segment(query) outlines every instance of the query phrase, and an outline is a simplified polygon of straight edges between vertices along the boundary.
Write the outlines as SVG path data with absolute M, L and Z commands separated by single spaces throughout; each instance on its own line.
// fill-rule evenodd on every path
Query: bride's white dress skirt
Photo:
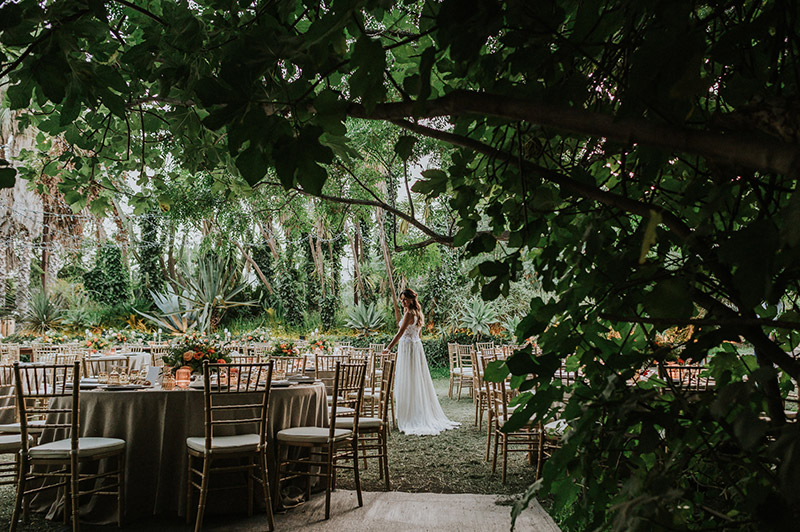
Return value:
M 460 423 L 450 421 L 444 413 L 438 400 L 428 366 L 423 346 L 418 336 L 419 330 L 412 326 L 407 329 L 406 333 L 416 334 L 416 339 L 405 335 L 399 340 L 395 380 L 396 415 L 398 427 L 402 433 L 413 435 L 436 435 L 445 430 L 456 428 Z

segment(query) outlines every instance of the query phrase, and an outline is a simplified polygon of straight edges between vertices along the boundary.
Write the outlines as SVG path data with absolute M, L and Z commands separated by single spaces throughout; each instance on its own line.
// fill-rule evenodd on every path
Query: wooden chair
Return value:
M 315 363 L 314 361 L 315 375 L 316 379 L 321 380 L 325 385 L 327 391 L 333 388 L 333 375 L 337 363 L 347 363 L 348 359 L 347 355 L 334 355 L 314 354 Z
M 448 343 L 448 356 L 450 373 L 449 374 L 449 384 L 448 397 L 452 400 L 452 393 L 458 378 L 460 378 L 459 374 L 456 347 L 457 343 Z
M 170 349 L 166 346 L 154 346 L 150 348 L 151 360 L 151 365 L 157 367 L 162 367 L 166 364 L 164 364 L 163 356 L 167 355 Z
M 20 360 L 20 344 L 8 344 L 0 343 L 0 364 L 10 365 Z
M 0 434 L 0 455 L 9 454 L 15 456 L 12 461 L 4 460 L 0 462 L 0 485 L 16 484 L 19 475 L 20 463 L 21 438 L 18 432 L 11 434 Z M 0 370 L 0 413 L 5 419 L 16 418 L 16 390 L 14 384 L 14 374 L 13 365 L 1 365 Z
M 366 364 L 351 364 L 336 362 L 330 424 L 329 428 L 317 427 L 298 427 L 281 430 L 276 434 L 276 452 L 278 467 L 276 488 L 276 494 L 280 493 L 280 482 L 301 476 L 308 476 L 307 495 L 310 496 L 311 476 L 317 476 L 325 479 L 326 496 L 325 519 L 329 519 L 331 491 L 335 488 L 336 470 L 341 469 L 353 469 L 359 507 L 363 506 L 358 460 L 358 440 L 357 433 L 366 372 Z M 297 459 L 283 459 L 281 451 L 290 447 L 299 447 L 310 449 L 309 457 Z M 341 405 L 353 410 L 350 428 L 338 428 L 338 410 Z M 305 467 L 307 471 L 295 471 L 283 476 L 284 468 L 291 465 Z M 314 461 L 314 456 L 322 456 L 325 460 L 323 469 L 318 472 L 312 469 L 320 463 Z M 345 459 L 352 460 L 352 465 L 344 465 L 337 463 Z M 322 448 L 321 452 L 312 450 L 315 447 Z M 273 499 L 278 500 L 278 495 Z
M 62 351 L 62 347 L 57 345 L 49 344 L 44 344 L 34 343 L 30 345 L 32 349 L 31 353 L 30 362 L 42 362 L 45 355 L 54 355 L 59 353 Z
M 254 482 L 261 484 L 268 521 L 269 531 L 274 530 L 274 523 L 267 465 L 267 444 L 266 433 L 268 414 L 268 405 L 274 362 L 246 364 L 213 364 L 203 361 L 204 401 L 204 437 L 187 437 L 188 464 L 187 468 L 186 521 L 190 525 L 193 488 L 200 490 L 195 523 L 195 532 L 201 530 L 209 487 L 210 476 L 217 472 L 244 472 L 247 482 L 244 486 L 248 491 L 248 515 L 252 516 Z M 239 432 L 232 435 L 218 435 L 214 429 L 224 429 L 228 432 Z M 225 460 L 223 465 L 214 468 L 215 460 Z M 229 465 L 233 460 L 239 460 L 239 465 Z M 200 467 L 195 467 L 195 461 L 200 461 Z
M 271 348 L 268 343 L 254 343 L 250 348 L 248 354 L 260 360 L 266 360 L 269 356 Z
M 661 367 L 660 373 L 663 378 L 671 380 L 673 386 L 684 391 L 695 392 L 704 392 L 714 388 L 715 382 L 709 375 L 706 366 L 697 365 L 663 364 Z
M 494 348 L 477 351 L 472 351 L 473 358 L 472 363 L 474 379 L 473 385 L 475 397 L 475 420 L 474 425 L 478 427 L 480 432 L 482 429 L 482 422 L 484 414 L 484 410 L 488 410 L 489 404 L 488 390 L 484 384 L 482 364 L 481 359 L 485 356 L 493 356 Z
M 65 524 L 71 513 L 72 530 L 78 532 L 79 500 L 82 495 L 117 495 L 118 526 L 122 526 L 124 515 L 124 485 L 126 442 L 118 438 L 80 437 L 79 423 L 80 363 L 76 361 L 71 365 L 50 365 L 22 366 L 18 363 L 14 364 L 16 395 L 21 429 L 20 472 L 10 531 L 14 531 L 28 496 L 43 490 L 61 487 L 65 488 Z M 27 421 L 33 415 L 44 415 L 46 420 L 46 429 L 59 431 L 67 435 L 65 439 L 32 446 Z M 116 459 L 117 469 L 93 474 L 80 472 L 79 467 L 80 463 L 100 461 L 104 459 Z M 69 408 L 59 404 L 58 398 L 71 399 Z M 36 479 L 59 480 L 54 483 L 39 484 Z M 88 489 L 81 489 L 81 482 L 85 485 L 90 480 L 93 485 Z M 98 479 L 105 485 L 97 487 Z
M 111 373 L 115 367 L 120 372 L 130 373 L 130 361 L 129 357 L 123 356 L 108 356 L 104 357 L 87 358 L 83 360 L 84 375 L 87 377 L 96 377 L 103 373 L 107 375 Z
M 460 400 L 462 387 L 465 385 L 470 389 L 471 396 L 474 392 L 474 369 L 472 364 L 474 347 L 471 345 L 456 344 L 455 348 L 456 352 L 458 366 L 457 377 L 457 400 Z
M 492 342 L 476 343 L 475 346 L 476 351 L 482 352 L 482 351 L 494 349 L 495 345 L 493 340 Z
M 289 376 L 290 375 L 305 375 L 306 358 L 302 356 L 298 357 L 271 357 L 270 360 L 274 362 L 274 373 L 277 375 Z
M 358 446 L 362 453 L 362 457 L 366 469 L 368 459 L 378 459 L 379 473 L 379 478 L 384 479 L 386 491 L 390 491 L 390 485 L 388 463 L 388 435 L 391 418 L 389 412 L 391 401 L 394 378 L 395 359 L 385 356 L 382 363 L 382 374 L 379 391 L 379 417 L 359 417 L 357 429 L 358 439 Z M 337 417 L 334 422 L 337 429 L 350 429 L 353 425 L 353 416 Z

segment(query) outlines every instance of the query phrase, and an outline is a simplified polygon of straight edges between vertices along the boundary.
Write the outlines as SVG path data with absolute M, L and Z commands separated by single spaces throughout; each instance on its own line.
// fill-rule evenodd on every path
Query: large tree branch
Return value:
M 437 99 L 421 102 L 417 101 L 380 104 L 368 112 L 361 104 L 351 103 L 347 112 L 352 117 L 376 120 L 400 120 L 408 117 L 423 118 L 469 114 L 494 116 L 549 126 L 575 133 L 605 138 L 628 144 L 639 143 L 675 151 L 694 154 L 730 164 L 743 166 L 754 170 L 771 171 L 794 177 L 798 175 L 800 167 L 800 147 L 776 141 L 764 141 L 756 138 L 680 127 L 633 118 L 622 118 L 575 108 L 507 97 L 509 96 L 458 90 Z
M 520 160 L 517 156 L 494 148 L 476 140 L 403 120 L 390 120 L 396 125 L 426 136 L 471 149 L 517 166 L 521 166 L 522 170 L 538 175 L 544 179 L 583 197 L 645 217 L 649 217 L 653 211 L 659 214 L 662 218 L 662 222 L 684 241 L 691 236 L 691 229 L 674 214 L 663 207 L 638 201 L 603 190 L 588 184 L 577 181 L 567 176 L 525 160 Z

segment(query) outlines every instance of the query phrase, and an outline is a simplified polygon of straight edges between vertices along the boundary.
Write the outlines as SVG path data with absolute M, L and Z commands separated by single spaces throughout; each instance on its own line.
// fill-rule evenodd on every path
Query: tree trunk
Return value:
M 41 240 L 42 244 L 41 265 L 41 281 L 42 291 L 46 293 L 48 284 L 48 278 L 50 246 L 51 237 L 49 223 L 50 225 L 50 217 L 48 213 L 44 211 L 43 215 L 42 228 L 42 235 Z
M 270 295 L 273 295 L 274 293 L 273 289 L 263 272 L 258 265 L 247 251 L 238 242 L 234 240 L 233 242 L 242 254 L 245 259 L 253 268 L 255 272 L 267 289 Z
M 21 246 L 18 259 L 19 260 L 17 274 L 16 308 L 19 315 L 24 317 L 29 307 L 30 291 L 31 258 L 30 235 L 26 233 L 26 242 Z
M 273 258 L 277 261 L 280 257 L 274 238 L 274 231 L 273 231 L 271 219 L 268 219 L 266 223 L 267 229 L 265 230 L 263 226 L 259 224 L 259 228 L 273 255 Z
M 384 213 L 383 209 L 378 209 L 376 213 L 380 244 L 382 249 L 387 275 L 387 280 L 391 293 L 396 321 L 400 321 L 402 317 L 400 310 L 396 288 L 394 283 L 393 266 L 390 252 L 386 238 L 384 223 Z

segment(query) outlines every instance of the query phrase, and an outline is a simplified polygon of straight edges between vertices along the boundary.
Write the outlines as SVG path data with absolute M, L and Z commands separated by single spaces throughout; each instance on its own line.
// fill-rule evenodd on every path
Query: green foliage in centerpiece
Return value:
M 298 356 L 300 352 L 293 342 L 287 341 L 282 341 L 275 344 L 274 348 L 270 352 L 270 357 L 294 357 Z
M 202 364 L 206 359 L 211 363 L 229 363 L 230 359 L 229 355 L 230 351 L 217 342 L 207 336 L 193 333 L 184 335 L 171 344 L 168 354 L 162 357 L 164 361 L 165 365 L 175 367 L 188 366 L 194 371 L 202 371 Z
M 312 338 L 309 342 L 309 349 L 313 351 L 314 350 L 319 349 L 325 352 L 333 352 L 334 345 L 332 341 L 321 337 L 317 338 Z

